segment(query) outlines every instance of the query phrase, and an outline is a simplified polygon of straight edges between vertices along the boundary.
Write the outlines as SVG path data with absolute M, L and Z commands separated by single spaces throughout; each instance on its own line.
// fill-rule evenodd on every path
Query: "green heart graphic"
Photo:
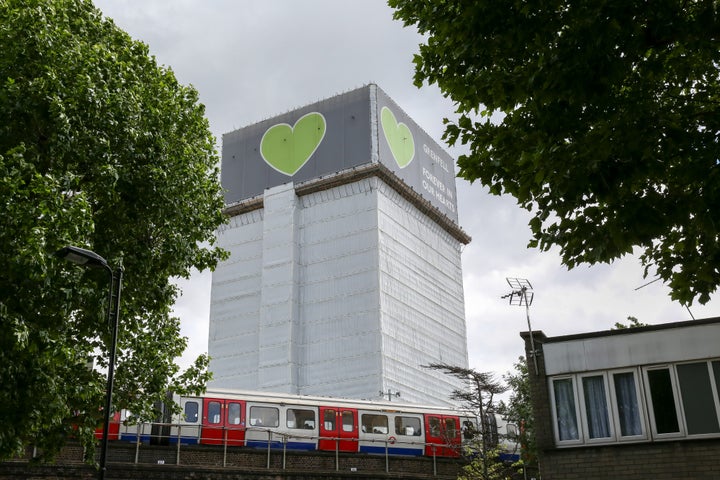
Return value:
M 317 112 L 312 112 L 305 115 L 296 121 L 294 126 L 285 123 L 277 124 L 269 128 L 262 137 L 260 147 L 261 155 L 267 164 L 276 170 L 288 176 L 293 176 L 308 161 L 320 144 L 324 137 L 326 129 L 326 122 L 324 116 Z
M 406 124 L 402 123 L 398 123 L 394 115 L 388 107 L 383 106 L 381 110 L 381 122 L 384 134 L 393 156 L 397 164 L 400 168 L 404 168 L 411 163 L 414 157 L 415 149 L 413 136 Z

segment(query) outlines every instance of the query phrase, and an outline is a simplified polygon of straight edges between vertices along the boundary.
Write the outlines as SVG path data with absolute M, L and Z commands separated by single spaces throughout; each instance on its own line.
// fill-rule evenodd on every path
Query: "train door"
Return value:
M 116 440 L 120 439 L 121 412 L 113 412 L 109 419 L 108 440 Z M 103 427 L 95 429 L 95 437 L 98 439 L 102 439 L 103 433 Z
M 458 417 L 436 414 L 427 414 L 425 417 L 425 435 L 426 447 L 425 454 L 428 456 L 457 457 L 460 455 L 461 431 Z
M 245 439 L 245 402 L 237 400 L 229 400 L 209 398 L 204 398 L 203 403 L 202 436 L 200 443 L 207 444 L 224 444 L 224 442 L 232 446 L 239 446 L 244 445 Z
M 357 425 L 358 411 L 354 409 L 327 407 L 320 407 L 319 413 L 320 417 L 320 436 L 319 449 L 333 451 L 338 450 L 344 452 L 358 452 L 358 430 Z

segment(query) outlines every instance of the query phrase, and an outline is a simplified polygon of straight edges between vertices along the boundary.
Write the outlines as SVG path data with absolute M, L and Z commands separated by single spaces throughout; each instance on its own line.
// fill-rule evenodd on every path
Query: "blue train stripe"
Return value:
M 388 454 L 396 455 L 415 456 L 419 456 L 423 455 L 423 448 L 406 448 L 400 447 L 388 446 Z M 384 445 L 380 446 L 365 446 L 361 445 L 359 449 L 362 453 L 385 454 L 386 450 Z
M 308 450 L 306 451 L 316 450 L 317 448 L 316 444 L 311 442 L 291 442 L 293 441 L 287 443 L 285 447 L 289 450 Z M 259 440 L 247 440 L 247 446 L 253 448 L 268 449 L 268 442 Z M 273 441 L 269 444 L 271 449 L 283 449 L 283 443 L 278 441 Z

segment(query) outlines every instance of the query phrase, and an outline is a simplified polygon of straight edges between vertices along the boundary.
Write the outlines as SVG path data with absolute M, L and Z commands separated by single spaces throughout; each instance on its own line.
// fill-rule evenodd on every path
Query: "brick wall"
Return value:
M 233 447 L 226 451 L 220 446 L 182 446 L 180 452 L 180 464 L 176 463 L 177 451 L 175 445 L 170 447 L 142 445 L 136 451 L 136 445 L 125 443 L 111 443 L 108 453 L 108 467 L 106 476 L 107 480 L 142 479 L 183 480 L 210 479 L 278 479 L 299 480 L 314 478 L 343 479 L 349 476 L 356 479 L 360 478 L 449 479 L 455 479 L 463 465 L 463 461 L 450 459 L 437 459 L 418 457 L 389 457 L 387 466 L 389 473 L 385 473 L 387 459 L 380 455 L 354 454 L 338 454 L 338 470 L 335 454 L 327 452 L 289 452 L 283 457 L 282 451 L 271 451 L 269 469 L 267 451 Z M 61 480 L 98 478 L 96 470 L 92 467 L 82 465 L 83 450 L 76 445 L 69 445 L 56 459 L 53 465 L 32 465 L 28 463 L 31 452 L 24 458 L 0 464 L 0 480 L 20 479 L 33 480 L 49 479 Z M 136 452 L 139 461 L 135 465 Z
M 540 473 L 543 480 L 592 480 L 596 479 L 631 480 L 649 479 L 658 480 L 720 480 L 720 439 L 669 441 L 586 447 L 555 448 L 549 395 L 542 349 L 546 336 L 540 331 L 533 334 L 539 372 L 536 376 L 532 360 L 529 333 L 524 331 L 521 335 L 525 342 L 532 405 L 535 418 L 536 439 L 539 452 Z

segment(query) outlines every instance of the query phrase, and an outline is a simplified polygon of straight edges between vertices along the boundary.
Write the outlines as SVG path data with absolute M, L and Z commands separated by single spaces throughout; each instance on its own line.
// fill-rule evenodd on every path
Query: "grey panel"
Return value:
M 377 92 L 378 140 L 379 160 L 418 193 L 428 200 L 450 219 L 458 223 L 454 165 L 453 159 L 393 101 L 378 87 Z M 404 124 L 412 135 L 411 141 L 414 145 L 414 154 L 410 162 L 401 167 L 403 161 L 394 154 L 389 144 L 391 140 L 386 133 L 388 127 L 383 120 L 383 107 L 390 109 L 397 126 Z
M 226 191 L 224 200 L 229 204 L 259 195 L 267 188 L 293 181 L 295 184 L 371 162 L 370 87 L 366 86 L 267 120 L 224 135 L 222 151 L 222 184 Z M 321 113 L 325 120 L 325 133 L 320 143 L 305 164 L 291 176 L 272 168 L 264 159 L 261 153 L 261 141 L 266 132 L 275 125 L 284 124 L 294 126 L 299 119 L 313 112 Z

